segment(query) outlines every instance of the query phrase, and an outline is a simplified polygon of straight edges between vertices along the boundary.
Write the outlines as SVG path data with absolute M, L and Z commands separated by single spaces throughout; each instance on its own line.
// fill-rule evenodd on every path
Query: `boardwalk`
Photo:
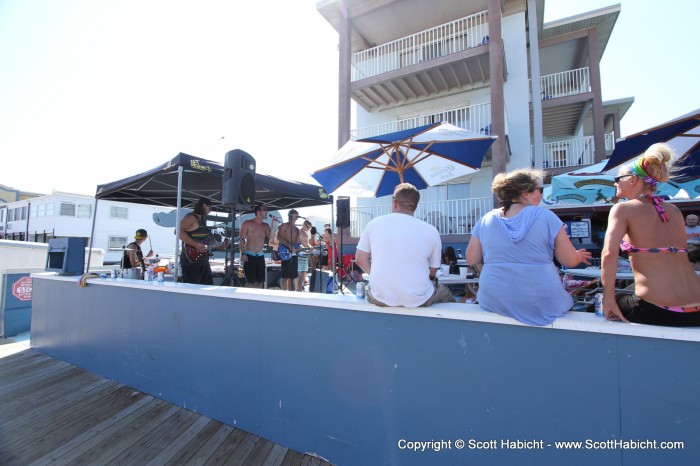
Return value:
M 108 380 L 69 364 L 46 356 L 33 350 L 27 350 L 0 358 L 0 463 L 4 465 L 101 465 L 105 464 L 144 465 L 178 464 L 217 465 L 330 465 L 316 457 L 299 453 L 264 439 L 179 407 L 121 384 Z

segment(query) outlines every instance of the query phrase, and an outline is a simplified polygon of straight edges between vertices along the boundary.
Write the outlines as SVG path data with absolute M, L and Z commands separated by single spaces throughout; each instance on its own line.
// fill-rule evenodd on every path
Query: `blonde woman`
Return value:
M 478 303 L 483 309 L 513 318 L 530 325 L 547 325 L 573 308 L 573 300 L 564 287 L 557 268 L 553 262 L 553 256 L 564 266 L 574 267 L 583 262 L 588 264 L 591 254 L 584 249 L 576 250 L 567 235 L 563 222 L 552 212 L 539 206 L 543 192 L 541 170 L 522 169 L 495 176 L 491 188 L 500 201 L 500 208 L 487 213 L 475 225 L 466 253 L 468 265 L 477 266 L 483 262 L 477 295 Z
M 669 181 L 669 162 L 673 155 L 670 148 L 664 144 L 654 144 L 637 160 L 621 168 L 616 179 L 617 195 L 629 200 L 614 206 L 610 211 L 602 258 L 603 307 L 607 319 L 667 326 L 700 326 L 700 278 L 696 275 L 688 258 L 684 220 L 681 212 L 674 206 L 653 195 L 658 183 Z M 635 281 L 635 295 L 615 294 L 615 283 L 619 249 L 628 252 Z

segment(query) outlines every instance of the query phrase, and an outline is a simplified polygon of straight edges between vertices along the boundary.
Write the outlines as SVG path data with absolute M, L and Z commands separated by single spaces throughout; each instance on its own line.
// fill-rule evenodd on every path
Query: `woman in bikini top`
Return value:
M 615 281 L 620 248 L 628 253 L 635 279 L 635 298 L 643 301 L 645 305 L 659 308 L 663 314 L 664 309 L 683 311 L 683 307 L 691 310 L 700 305 L 700 278 L 696 275 L 688 258 L 683 215 L 676 207 L 653 195 L 657 184 L 669 180 L 668 165 L 672 155 L 669 148 L 662 144 L 654 144 L 637 161 L 622 167 L 616 179 L 617 195 L 630 200 L 613 206 L 610 212 L 602 258 L 603 306 L 607 319 L 629 321 L 618 305 L 619 297 L 615 297 Z M 700 312 L 697 317 L 700 326 Z

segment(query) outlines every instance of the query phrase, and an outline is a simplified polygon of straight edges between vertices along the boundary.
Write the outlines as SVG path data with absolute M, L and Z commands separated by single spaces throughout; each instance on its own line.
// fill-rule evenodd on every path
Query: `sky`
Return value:
M 263 2 L 229 0 L 0 0 L 0 183 L 24 191 L 47 193 L 55 191 L 94 195 L 97 185 L 125 178 L 163 163 L 181 151 L 223 163 L 226 151 L 241 148 L 255 157 L 259 173 L 313 183 L 310 173 L 324 166 L 337 150 L 338 71 L 338 34 L 316 10 L 316 0 L 268 0 Z M 700 74 L 698 55 L 700 4 L 697 0 L 622 0 L 622 10 L 601 62 L 603 101 L 635 96 L 635 102 L 620 124 L 623 136 L 648 128 L 700 107 L 697 81 Z M 546 0 L 545 22 L 615 4 L 603 0 Z

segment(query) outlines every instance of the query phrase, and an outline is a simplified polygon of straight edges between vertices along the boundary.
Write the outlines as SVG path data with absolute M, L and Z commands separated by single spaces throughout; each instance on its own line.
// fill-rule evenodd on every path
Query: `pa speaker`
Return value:
M 249 154 L 241 150 L 237 149 L 226 152 L 225 159 L 222 192 L 222 203 L 224 206 L 233 207 L 239 210 L 250 210 L 255 201 L 255 194 L 256 190 L 255 181 L 255 171 L 256 163 L 254 158 Z
M 337 211 L 336 227 L 341 228 L 350 228 L 350 197 L 339 197 L 336 203 Z

